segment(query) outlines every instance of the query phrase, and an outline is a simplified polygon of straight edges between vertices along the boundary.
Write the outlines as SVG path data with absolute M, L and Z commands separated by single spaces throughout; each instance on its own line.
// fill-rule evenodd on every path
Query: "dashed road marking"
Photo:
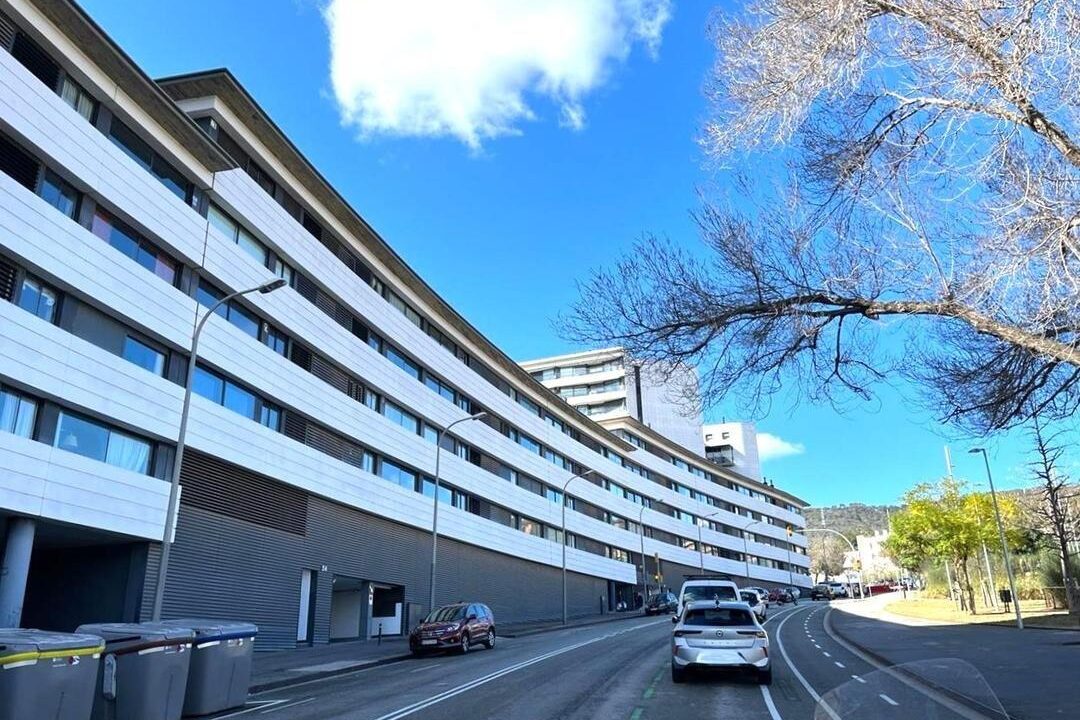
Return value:
M 830 653 L 826 651 L 822 651 L 824 656 L 827 657 L 831 657 L 831 655 Z
M 887 695 L 883 693 L 879 694 L 879 696 L 884 701 L 893 706 L 897 706 L 900 704 L 894 700 Z
M 866 681 L 859 676 L 854 674 L 850 676 L 855 680 L 859 682 L 859 683 L 866 684 Z
M 837 667 L 841 668 L 845 668 L 845 665 L 838 661 L 834 661 L 834 663 Z
M 316 699 L 314 696 L 287 704 L 279 705 L 262 711 L 258 714 L 263 715 L 273 713 L 283 709 L 292 708 L 312 701 Z

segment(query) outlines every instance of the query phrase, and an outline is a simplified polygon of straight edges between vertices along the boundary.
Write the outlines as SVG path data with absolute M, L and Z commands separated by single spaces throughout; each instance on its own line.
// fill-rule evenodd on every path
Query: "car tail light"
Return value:
M 674 633 L 674 637 L 683 637 L 689 635 L 700 635 L 703 631 L 693 630 L 675 630 Z
M 757 638 L 766 638 L 767 636 L 766 632 L 761 630 L 753 631 L 741 631 L 737 631 L 737 634 L 742 635 L 748 635 L 753 636 Z

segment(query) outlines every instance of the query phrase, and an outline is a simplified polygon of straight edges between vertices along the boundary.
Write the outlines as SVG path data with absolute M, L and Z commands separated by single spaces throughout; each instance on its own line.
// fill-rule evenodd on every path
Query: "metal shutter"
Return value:
M 53 59 L 22 31 L 17 31 L 12 46 L 11 54 L 33 74 L 51 89 L 55 90 L 58 86 L 60 67 Z
M 15 24 L 4 14 L 0 12 L 0 48 L 10 51 L 17 31 Z
M 7 138 L 0 134 L 0 170 L 31 191 L 35 191 L 40 167 L 36 160 Z
M 15 282 L 17 271 L 17 267 L 0 256 L 0 300 L 5 301 L 14 301 Z

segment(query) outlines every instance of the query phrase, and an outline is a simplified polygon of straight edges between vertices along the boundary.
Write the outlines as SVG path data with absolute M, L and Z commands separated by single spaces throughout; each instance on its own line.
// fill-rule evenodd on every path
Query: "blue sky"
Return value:
M 694 1 L 674 5 L 653 54 L 644 35 L 632 29 L 609 43 L 607 61 L 585 67 L 593 74 L 584 80 L 561 64 L 556 91 L 521 94 L 533 117 L 499 120 L 518 133 L 482 138 L 471 146 L 460 136 L 425 137 L 403 136 L 344 123 L 330 73 L 330 38 L 320 5 L 307 0 L 188 1 L 182 5 L 113 0 L 83 0 L 84 7 L 152 77 L 223 66 L 230 69 L 300 148 L 401 255 L 452 304 L 512 357 L 524 359 L 572 350 L 552 329 L 551 320 L 576 298 L 575 280 L 609 261 L 646 231 L 692 244 L 697 239 L 688 213 L 697 205 L 697 187 L 723 187 L 725 179 L 708 168 L 694 140 L 707 111 L 700 88 L 714 56 L 705 31 L 710 3 Z M 893 502 L 909 485 L 944 474 L 943 445 L 951 441 L 957 475 L 983 480 L 981 459 L 965 452 L 972 442 L 952 437 L 913 402 L 910 388 L 881 388 L 877 401 L 840 415 L 830 407 L 794 406 L 780 395 L 768 416 L 758 420 L 759 428 L 804 450 L 766 463 L 765 475 L 814 504 Z M 396 80 L 377 77 L 388 70 L 375 53 L 396 38 L 393 26 L 351 32 L 339 27 L 344 48 L 368 48 L 362 81 L 394 91 Z M 1011 488 L 1024 483 L 1025 442 L 1016 434 L 987 441 L 999 484 Z M 585 113 L 580 129 L 568 128 L 567 107 Z M 452 60 L 472 46 L 464 39 L 445 48 Z M 722 408 L 711 408 L 708 417 L 735 419 Z M 663 0 L 623 0 L 627 5 L 659 3 Z M 491 66 L 481 55 L 475 65 L 485 73 Z M 526 32 L 520 44 L 543 44 Z M 746 168 L 769 159 L 747 158 Z M 559 47 L 560 37 L 545 40 Z

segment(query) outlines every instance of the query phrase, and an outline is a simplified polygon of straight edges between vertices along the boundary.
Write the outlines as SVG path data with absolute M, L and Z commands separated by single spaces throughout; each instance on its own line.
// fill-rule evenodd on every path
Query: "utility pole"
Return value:
M 989 587 L 989 591 L 990 603 L 995 611 L 998 609 L 996 596 L 994 591 L 995 585 L 987 547 L 985 541 L 981 541 L 981 547 L 985 565 Z M 950 481 L 953 477 L 950 450 L 947 444 L 944 447 L 947 471 L 947 475 Z M 976 520 L 981 532 L 982 518 L 977 515 Z M 950 596 L 951 594 L 951 585 L 950 587 Z

